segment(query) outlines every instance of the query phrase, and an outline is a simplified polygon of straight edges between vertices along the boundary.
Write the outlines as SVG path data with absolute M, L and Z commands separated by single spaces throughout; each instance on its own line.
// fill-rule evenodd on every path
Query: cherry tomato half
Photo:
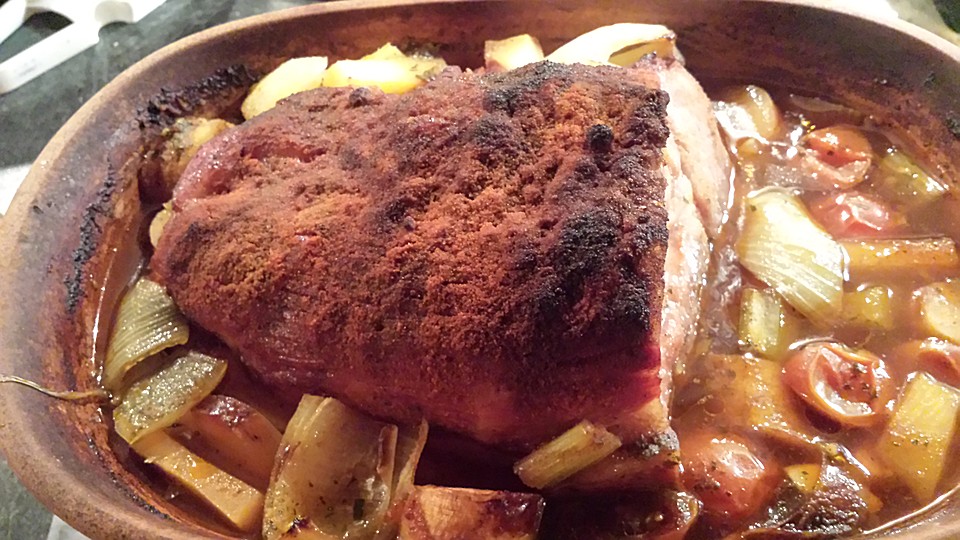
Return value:
M 866 237 L 876 237 L 896 230 L 903 222 L 903 218 L 894 212 L 883 203 L 867 195 L 856 192 L 845 192 L 838 194 L 831 194 L 814 201 L 810 206 L 810 211 L 818 222 L 832 235 L 843 238 Z
M 809 406 L 818 412 L 844 425 L 858 427 L 871 425 L 882 419 L 886 403 L 894 396 L 895 386 L 886 371 L 883 361 L 878 357 L 866 351 L 855 351 L 836 343 L 819 342 L 806 345 L 787 361 L 783 369 L 783 381 L 790 388 Z
M 683 479 L 685 486 L 702 501 L 704 513 L 713 520 L 728 524 L 733 524 L 757 512 L 773 493 L 778 479 L 774 468 L 767 467 L 742 440 L 731 436 L 716 436 L 706 433 L 697 433 L 681 438 L 681 452 L 683 467 Z
M 815 152 L 820 160 L 828 165 L 835 167 L 840 167 L 856 161 L 867 161 L 873 158 L 872 146 L 859 130 L 852 126 L 838 125 L 815 130 L 804 136 L 802 141 L 805 146 Z

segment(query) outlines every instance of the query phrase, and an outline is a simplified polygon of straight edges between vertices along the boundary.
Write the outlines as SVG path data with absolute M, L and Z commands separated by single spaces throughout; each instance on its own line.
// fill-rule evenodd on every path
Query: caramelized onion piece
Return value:
M 826 325 L 835 320 L 841 311 L 844 276 L 843 269 L 843 252 L 837 242 L 812 220 L 801 202 L 795 195 L 781 189 L 765 189 L 747 196 L 745 203 L 743 230 L 736 244 L 736 250 L 742 265 L 762 281 L 776 290 L 791 305 L 813 322 Z
M 553 62 L 570 64 L 577 63 L 592 65 L 611 64 L 622 66 L 632 65 L 645 55 L 652 53 L 667 57 L 677 57 L 679 54 L 675 46 L 676 34 L 669 28 L 659 25 L 620 23 L 598 28 L 582 35 L 565 44 L 545 58 Z
M 349 538 L 371 538 L 387 527 L 386 520 L 392 495 L 398 427 L 377 421 L 351 409 L 335 399 L 304 395 L 284 434 L 275 463 L 266 497 L 262 535 L 265 540 L 275 540 L 288 537 Z
M 124 375 L 136 364 L 148 357 L 170 347 L 186 343 L 189 338 L 189 325 L 162 285 L 141 277 L 122 298 L 114 323 L 103 368 L 103 385 L 111 391 L 118 391 L 123 381 Z

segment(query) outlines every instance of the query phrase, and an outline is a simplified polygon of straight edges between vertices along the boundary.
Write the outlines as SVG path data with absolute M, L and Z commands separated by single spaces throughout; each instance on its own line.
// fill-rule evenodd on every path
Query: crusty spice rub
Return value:
M 670 135 L 665 123 L 666 93 L 633 83 L 625 69 L 540 63 L 503 74 L 481 76 L 449 70 L 421 89 L 400 96 L 369 89 L 320 89 L 293 96 L 274 109 L 216 138 L 192 161 L 175 193 L 175 210 L 150 265 L 184 312 L 239 352 L 245 362 L 273 388 L 333 395 L 375 416 L 404 421 L 424 416 L 431 422 L 505 448 L 528 450 L 585 418 L 606 425 L 660 395 L 658 340 L 662 305 L 667 228 L 661 151 Z

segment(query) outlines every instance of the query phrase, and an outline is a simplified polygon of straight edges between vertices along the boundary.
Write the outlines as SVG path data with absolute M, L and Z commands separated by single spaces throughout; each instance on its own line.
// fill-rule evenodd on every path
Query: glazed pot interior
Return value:
M 453 65 L 481 66 L 483 41 L 523 33 L 536 35 L 548 51 L 584 31 L 615 22 L 655 22 L 675 29 L 689 69 L 704 81 L 749 81 L 832 98 L 870 114 L 947 179 L 960 178 L 960 54 L 947 43 L 900 22 L 880 23 L 829 10 L 781 1 L 620 0 L 478 1 L 335 2 L 299 8 L 224 25 L 171 45 L 131 68 L 94 97 L 47 145 L 3 222 L 3 256 L 0 262 L 0 341 L 6 354 L 0 360 L 0 373 L 22 376 L 53 388 L 95 388 L 98 336 L 120 290 L 138 262 L 134 246 L 141 213 L 130 158 L 141 153 L 145 118 L 178 112 L 168 99 L 165 111 L 152 110 L 162 89 L 196 88 L 208 107 L 228 107 L 214 97 L 226 79 L 211 79 L 211 74 L 231 65 L 253 73 L 263 73 L 288 57 L 322 54 L 336 58 L 361 56 L 386 42 L 430 44 Z M 191 517 L 150 490 L 143 476 L 124 467 L 126 456 L 114 454 L 107 425 L 96 403 L 63 403 L 24 389 L 4 387 L 0 393 L 0 442 L 21 479 L 48 507 L 89 537 L 223 538 L 227 531 Z M 907 538 L 952 538 L 960 535 L 960 502 L 950 500 L 929 515 L 926 523 L 908 523 Z

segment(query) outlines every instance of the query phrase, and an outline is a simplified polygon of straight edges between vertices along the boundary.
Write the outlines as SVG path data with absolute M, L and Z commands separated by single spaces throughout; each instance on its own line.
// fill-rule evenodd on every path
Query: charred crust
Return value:
M 542 61 L 515 72 L 489 76 L 488 80 L 490 86 L 483 96 L 483 108 L 489 112 L 503 112 L 511 116 L 519 109 L 526 106 L 531 96 L 548 83 L 556 85 L 560 88 L 568 88 L 574 79 L 574 69 L 570 66 L 546 61 Z
M 956 140 L 960 141 L 960 116 L 956 113 L 949 113 L 944 119 L 944 123 L 948 130 L 951 134 Z
M 171 189 L 164 175 L 161 156 L 171 128 L 178 119 L 192 116 L 208 118 L 221 117 L 230 120 L 240 120 L 239 107 L 249 88 L 256 80 L 255 74 L 243 65 L 234 65 L 217 71 L 212 75 L 196 84 L 175 90 L 163 89 L 137 112 L 137 120 L 141 135 L 141 151 L 142 159 L 137 173 L 141 196 L 147 202 L 160 203 L 171 198 Z
M 670 98 L 665 92 L 658 90 L 648 90 L 639 105 L 633 110 L 626 122 L 624 133 L 620 145 L 626 148 L 634 146 L 639 146 L 643 148 L 663 148 L 670 134 L 667 126 L 664 120 L 666 116 L 666 108 Z
M 380 101 L 384 95 L 382 91 L 372 89 L 369 87 L 361 87 L 355 89 L 349 94 L 347 102 L 350 107 L 358 107 L 367 106 Z
M 516 158 L 527 149 L 523 142 L 522 134 L 517 131 L 507 117 L 502 114 L 486 114 L 477 120 L 472 129 L 471 138 L 477 148 L 478 158 L 485 166 L 492 167 L 509 161 Z
M 71 269 L 69 275 L 63 280 L 66 287 L 66 298 L 65 302 L 68 314 L 73 315 L 79 303 L 85 295 L 85 285 L 87 281 L 87 274 L 86 265 L 97 252 L 103 231 L 101 223 L 112 216 L 113 208 L 112 199 L 122 181 L 119 174 L 113 165 L 108 164 L 107 174 L 103 183 L 98 189 L 93 202 L 84 209 L 83 216 L 80 227 L 79 245 L 71 254 Z
M 162 88 L 159 93 L 137 112 L 137 121 L 141 130 L 156 126 L 165 127 L 173 124 L 177 119 L 189 116 L 206 116 L 210 114 L 220 115 L 232 108 L 224 104 L 237 105 L 258 77 L 244 65 L 233 65 L 219 70 L 212 75 L 196 84 L 173 90 Z
M 588 148 L 595 153 L 606 153 L 611 151 L 613 146 L 614 136 L 613 130 L 610 126 L 603 124 L 595 124 L 588 129 L 586 137 L 586 143 Z

